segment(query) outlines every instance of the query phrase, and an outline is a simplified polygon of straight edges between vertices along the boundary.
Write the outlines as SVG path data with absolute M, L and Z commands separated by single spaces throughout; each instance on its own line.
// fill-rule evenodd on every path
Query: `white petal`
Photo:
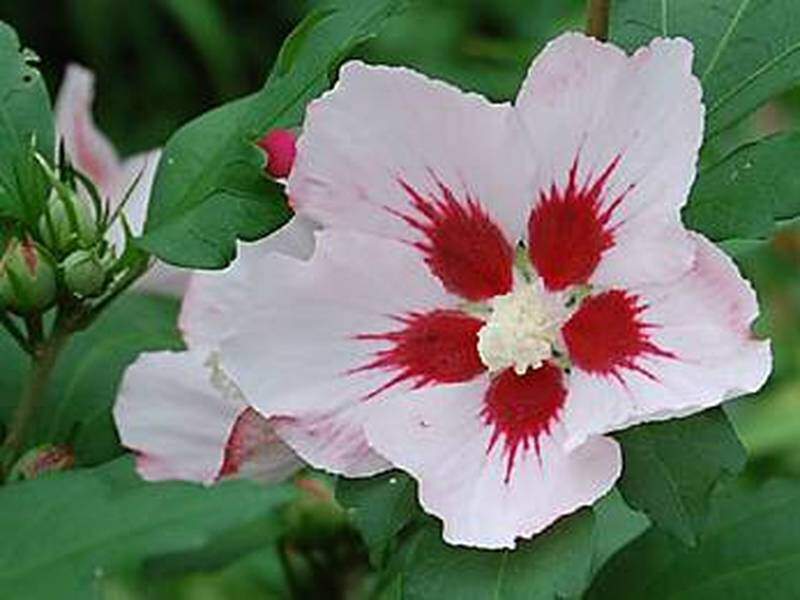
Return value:
M 244 403 L 232 397 L 224 397 L 211 384 L 205 355 L 197 352 L 162 352 L 142 355 L 126 372 L 122 382 L 114 412 L 122 443 L 139 454 L 138 468 L 141 475 L 148 480 L 179 479 L 210 483 L 215 481 L 223 463 L 225 448 L 232 428 L 238 417 L 247 407 Z
M 560 189 L 566 186 L 570 166 L 578 159 L 578 184 L 600 175 L 617 157 L 621 159 L 607 186 L 603 209 L 629 190 L 611 218 L 610 226 L 615 229 L 615 246 L 606 252 L 592 279 L 597 284 L 627 284 L 674 279 L 690 267 L 693 249 L 679 220 L 679 208 L 685 203 L 695 175 L 698 152 L 702 139 L 703 113 L 700 84 L 691 73 L 693 49 L 685 40 L 656 40 L 630 57 L 611 44 L 604 44 L 580 34 L 568 33 L 551 42 L 534 62 L 515 105 L 535 150 L 536 188 L 547 191 L 554 182 Z
M 317 250 L 307 262 L 278 254 L 268 254 L 252 264 L 252 275 L 260 284 L 256 292 L 231 303 L 230 314 L 236 318 L 233 332 L 222 344 L 221 361 L 264 415 L 292 416 L 298 411 L 330 411 L 361 400 L 387 379 L 386 374 L 362 373 L 350 377 L 347 372 L 373 361 L 375 346 L 355 339 L 358 334 L 392 331 L 399 327 L 393 316 L 437 308 L 446 308 L 453 303 L 429 272 L 416 249 L 405 244 L 360 234 L 323 230 L 317 234 Z
M 93 180 L 105 197 L 111 196 L 115 190 L 121 170 L 119 158 L 109 140 L 100 132 L 95 123 L 91 111 L 94 98 L 94 75 L 88 70 L 78 65 L 73 64 L 68 67 L 55 104 L 55 117 L 58 136 L 64 143 L 66 151 L 76 168 Z
M 262 261 L 267 255 L 276 252 L 303 259 L 308 258 L 314 250 L 314 225 L 309 220 L 296 216 L 286 226 L 265 239 L 253 244 L 240 244 L 238 259 L 224 271 L 193 272 L 181 309 L 180 326 L 189 347 L 217 347 L 220 340 L 227 336 L 238 311 L 256 299 L 262 292 L 263 283 L 259 269 Z
M 769 376 L 772 362 L 769 342 L 756 340 L 749 329 L 759 312 L 755 292 L 741 276 L 730 258 L 701 236 L 693 234 L 697 255 L 692 270 L 674 284 L 633 289 L 648 306 L 642 316 L 643 320 L 657 326 L 650 330 L 652 342 L 662 350 L 675 354 L 677 358 L 650 356 L 636 362 L 654 377 L 630 370 L 621 370 L 622 383 L 612 376 L 607 377 L 574 371 L 569 382 L 569 393 L 562 418 L 569 433 L 568 447 L 579 444 L 589 436 L 625 428 L 638 423 L 684 416 L 718 405 L 726 400 L 759 390 Z
M 388 380 L 387 374 L 373 372 L 347 373 L 374 360 L 374 346 L 355 339 L 357 334 L 393 331 L 398 325 L 391 315 L 403 315 L 412 311 L 446 307 L 449 300 L 436 280 L 430 275 L 415 249 L 404 244 L 364 235 L 324 230 L 317 234 L 317 250 L 308 263 L 278 254 L 266 255 L 253 265 L 253 277 L 261 284 L 256 292 L 231 305 L 230 310 L 237 318 L 235 328 L 221 347 L 222 364 L 234 377 L 253 404 L 263 415 L 299 418 L 336 415 L 342 422 L 335 426 L 320 428 L 330 434 L 337 445 L 342 443 L 341 430 L 354 432 L 348 448 L 336 448 L 332 440 L 329 456 L 315 457 L 310 454 L 306 443 L 294 447 L 306 460 L 331 471 L 353 473 L 353 468 L 334 456 L 339 452 L 359 452 L 364 443 L 360 428 L 362 400 Z M 377 460 L 373 458 L 364 470 L 373 470 Z
M 186 480 L 211 484 L 219 478 L 224 464 L 228 464 L 228 474 L 268 481 L 278 481 L 299 468 L 300 462 L 275 434 L 270 423 L 250 410 L 232 383 L 218 369 L 212 356 L 197 352 L 143 354 L 125 373 L 113 414 L 123 444 L 137 453 L 137 468 L 142 477 L 149 480 Z
M 326 227 L 332 226 L 401 239 L 410 239 L 416 233 L 388 209 L 408 213 L 411 207 L 408 196 L 399 183 L 400 178 L 422 194 L 438 193 L 437 179 L 449 187 L 461 201 L 468 195 L 480 201 L 513 242 L 522 232 L 533 193 L 524 177 L 527 156 L 522 133 L 513 121 L 510 105 L 496 105 L 475 94 L 467 94 L 445 83 L 432 80 L 405 68 L 373 67 L 352 61 L 344 66 L 335 89 L 310 105 L 298 147 L 298 155 L 288 183 L 289 196 L 299 213 L 308 215 Z
M 559 518 L 595 502 L 612 488 L 621 471 L 621 458 L 618 444 L 610 438 L 595 438 L 568 455 L 561 448 L 558 431 L 540 438 L 540 455 L 532 450 L 518 454 L 509 482 L 505 482 L 506 458 L 499 445 L 487 453 L 492 432 L 482 421 L 480 414 L 488 381 L 482 379 L 466 385 L 442 386 L 418 391 L 405 397 L 377 401 L 372 404 L 366 427 L 369 442 L 388 460 L 411 474 L 418 480 L 420 501 L 424 509 L 444 521 L 444 538 L 448 543 L 486 548 L 514 548 L 517 538 L 528 538 L 543 530 Z
M 350 477 L 368 477 L 392 468 L 390 464 L 375 452 L 369 444 L 363 431 L 363 424 L 366 413 L 362 404 L 354 404 L 330 413 L 308 413 L 299 418 L 276 418 L 270 420 L 279 436 L 306 462 L 315 468 Z

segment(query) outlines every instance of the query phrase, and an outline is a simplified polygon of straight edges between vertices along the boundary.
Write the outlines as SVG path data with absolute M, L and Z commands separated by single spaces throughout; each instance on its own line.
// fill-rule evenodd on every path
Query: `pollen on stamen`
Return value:
M 509 368 L 493 378 L 485 397 L 484 407 L 481 414 L 486 425 L 493 428 L 487 452 L 491 452 L 502 438 L 503 442 L 503 450 L 506 460 L 505 483 L 510 482 L 515 463 L 520 453 L 528 452 L 533 448 L 540 456 L 540 440 L 543 435 L 549 435 L 553 426 L 557 422 L 559 413 L 566 399 L 566 391 L 561 370 L 549 362 L 538 369 L 530 370 L 521 376 Z

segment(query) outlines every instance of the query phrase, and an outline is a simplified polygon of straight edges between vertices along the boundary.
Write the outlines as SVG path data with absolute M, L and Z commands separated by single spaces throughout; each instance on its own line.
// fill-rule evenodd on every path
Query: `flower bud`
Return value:
M 296 137 L 294 133 L 285 129 L 275 129 L 266 134 L 257 144 L 261 148 L 266 152 L 268 161 L 265 170 L 271 176 L 277 179 L 282 179 L 287 177 L 291 171 L 296 155 Z
M 14 239 L 9 243 L 0 261 L 0 306 L 20 315 L 24 315 L 43 311 L 51 306 L 56 298 L 56 274 L 53 262 L 48 253 L 29 238 L 22 240 Z
M 64 275 L 64 281 L 70 292 L 81 297 L 91 297 L 99 295 L 103 292 L 108 282 L 111 261 L 99 256 L 95 250 L 76 250 L 65 259 L 62 264 Z
M 88 248 L 98 242 L 100 231 L 97 212 L 91 201 L 72 191 L 65 191 L 61 193 L 53 191 L 39 223 L 39 230 L 42 240 L 46 246 L 56 253 L 62 256 L 80 248 Z
M 14 465 L 8 477 L 9 481 L 17 481 L 34 479 L 43 475 L 71 469 L 75 463 L 75 457 L 70 447 L 61 445 L 45 444 L 33 448 L 24 454 Z

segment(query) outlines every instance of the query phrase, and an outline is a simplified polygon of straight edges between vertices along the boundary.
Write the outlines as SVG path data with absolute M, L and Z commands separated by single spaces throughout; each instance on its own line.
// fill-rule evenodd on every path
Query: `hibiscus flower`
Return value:
M 687 41 L 658 39 L 629 57 L 615 46 L 570 33 L 549 44 L 534 62 L 514 104 L 496 104 L 406 69 L 347 63 L 334 90 L 310 105 L 287 189 L 298 214 L 322 224 L 310 261 L 271 252 L 248 265 L 253 286 L 226 305 L 231 315 L 219 347 L 220 364 L 262 416 L 311 422 L 301 439 L 284 439 L 310 464 L 336 473 L 354 474 L 337 456 L 367 442 L 383 459 L 415 476 L 423 509 L 443 519 L 446 542 L 492 548 L 511 547 L 567 514 L 600 498 L 615 484 L 622 467 L 619 445 L 606 434 L 641 422 L 686 416 L 761 387 L 771 368 L 769 343 L 754 339 L 749 326 L 758 313 L 755 295 L 729 258 L 701 236 L 684 230 L 679 217 L 695 175 L 703 125 L 700 83 L 691 73 L 692 47 Z
M 122 443 L 137 454 L 137 470 L 147 480 L 185 480 L 211 484 L 225 477 L 238 476 L 269 482 L 281 480 L 297 470 L 302 463 L 276 434 L 273 420 L 265 419 L 252 409 L 240 389 L 221 367 L 218 360 L 218 340 L 226 333 L 230 317 L 229 306 L 233 300 L 247 297 L 251 292 L 248 264 L 275 250 L 302 258 L 310 254 L 314 244 L 310 226 L 300 220 L 295 220 L 268 240 L 258 245 L 242 247 L 236 269 L 224 272 L 192 273 L 179 321 L 187 351 L 144 353 L 125 373 L 113 412 Z

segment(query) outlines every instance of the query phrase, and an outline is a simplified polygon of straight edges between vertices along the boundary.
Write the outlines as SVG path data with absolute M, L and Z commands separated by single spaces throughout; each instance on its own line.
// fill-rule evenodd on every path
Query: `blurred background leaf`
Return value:
M 278 520 L 276 511 L 294 495 L 289 487 L 265 487 L 249 482 L 228 482 L 207 490 L 198 485 L 181 483 L 147 484 L 134 473 L 132 458 L 123 458 L 94 469 L 62 473 L 24 484 L 11 484 L 0 493 L 0 529 L 3 533 L 3 543 L 0 547 L 0 589 L 4 597 L 83 599 L 100 595 L 109 580 L 126 573 L 136 573 L 146 559 L 189 551 L 197 552 L 219 535 L 233 528 L 262 517 L 262 527 Z

